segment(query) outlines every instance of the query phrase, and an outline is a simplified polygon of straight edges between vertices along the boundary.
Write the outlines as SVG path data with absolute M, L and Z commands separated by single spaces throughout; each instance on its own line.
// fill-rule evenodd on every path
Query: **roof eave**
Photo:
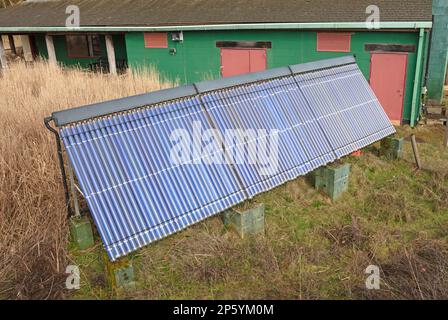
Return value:
M 283 29 L 359 29 L 370 30 L 366 22 L 333 22 L 331 23 L 255 23 L 233 24 L 217 24 L 195 25 L 148 26 L 83 26 L 75 28 L 71 27 L 53 26 L 31 27 L 0 27 L 0 33 L 23 32 L 130 32 L 135 31 L 139 32 L 162 31 L 200 31 L 223 30 L 250 30 Z M 409 29 L 432 28 L 432 21 L 412 21 L 410 22 L 381 22 L 377 31 L 383 29 Z

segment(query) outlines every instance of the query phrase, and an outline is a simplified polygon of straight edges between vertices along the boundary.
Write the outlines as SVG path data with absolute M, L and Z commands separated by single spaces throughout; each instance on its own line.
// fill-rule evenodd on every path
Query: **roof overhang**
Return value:
M 432 21 L 418 21 L 416 22 L 381 22 L 378 29 L 369 29 L 366 22 L 349 22 L 327 23 L 258 23 L 236 24 L 219 24 L 197 25 L 183 25 L 161 26 L 82 26 L 77 28 L 60 26 L 25 27 L 0 27 L 0 33 L 9 33 L 16 32 L 20 33 L 27 32 L 140 32 L 163 31 L 200 31 L 223 30 L 250 30 L 295 29 L 356 29 L 374 31 L 380 31 L 383 29 L 411 29 L 432 28 Z

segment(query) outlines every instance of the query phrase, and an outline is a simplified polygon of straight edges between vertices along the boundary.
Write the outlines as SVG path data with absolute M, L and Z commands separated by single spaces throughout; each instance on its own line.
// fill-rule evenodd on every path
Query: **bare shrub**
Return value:
M 369 237 L 363 229 L 355 222 L 351 224 L 342 225 L 338 225 L 335 227 L 328 229 L 323 229 L 323 236 L 327 238 L 333 244 L 333 248 L 337 249 L 340 247 L 348 247 L 352 246 L 356 248 L 361 249 L 365 247 L 368 242 Z
M 354 291 L 354 298 L 373 299 L 417 299 L 421 300 L 432 299 L 448 299 L 448 248 L 446 244 L 440 241 L 430 240 L 416 240 L 411 244 L 409 248 L 402 248 L 393 253 L 384 263 L 375 262 L 380 266 L 381 274 L 381 290 L 367 290 L 358 286 Z

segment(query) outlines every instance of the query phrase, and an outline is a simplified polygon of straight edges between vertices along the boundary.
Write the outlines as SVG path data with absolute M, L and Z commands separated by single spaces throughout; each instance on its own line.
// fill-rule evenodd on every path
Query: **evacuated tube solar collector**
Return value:
M 66 195 L 67 206 L 70 212 L 70 199 L 62 156 L 62 143 L 77 178 L 81 192 L 86 200 L 109 257 L 112 261 L 150 243 L 174 233 L 215 214 L 364 147 L 394 133 L 394 129 L 352 56 L 347 56 L 204 82 L 56 112 L 45 120 L 46 126 L 55 133 Z M 258 166 L 245 163 L 203 164 L 173 164 L 170 158 L 170 133 L 180 128 L 192 131 L 192 123 L 199 124 L 204 130 L 213 129 L 222 133 L 231 128 L 249 129 L 261 128 L 278 130 L 278 170 L 270 176 L 260 175 Z M 214 147 L 226 154 L 236 146 L 228 142 L 213 140 Z M 52 120 L 58 129 L 49 126 Z

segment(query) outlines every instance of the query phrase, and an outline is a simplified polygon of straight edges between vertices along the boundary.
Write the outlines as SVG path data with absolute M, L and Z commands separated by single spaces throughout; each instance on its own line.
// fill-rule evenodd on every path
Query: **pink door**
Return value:
M 221 73 L 223 77 L 228 77 L 236 75 L 265 70 L 266 68 L 266 49 L 221 49 Z
M 371 58 L 370 83 L 371 86 L 389 118 L 394 124 L 400 124 L 402 120 L 405 87 L 407 63 L 407 53 L 372 53 Z
M 267 65 L 266 60 L 266 50 L 262 50 L 258 49 L 256 50 L 249 50 L 250 52 L 250 72 L 254 72 L 261 71 L 265 70 Z

